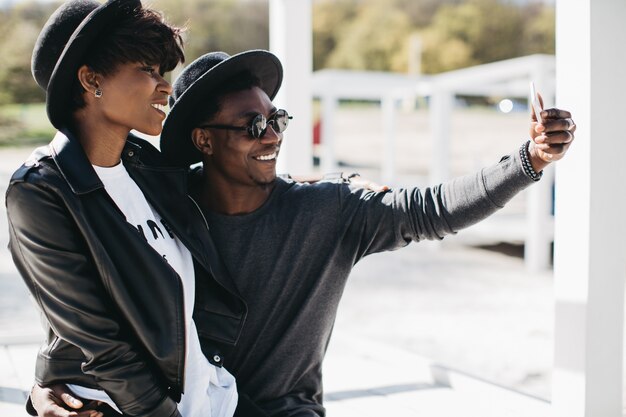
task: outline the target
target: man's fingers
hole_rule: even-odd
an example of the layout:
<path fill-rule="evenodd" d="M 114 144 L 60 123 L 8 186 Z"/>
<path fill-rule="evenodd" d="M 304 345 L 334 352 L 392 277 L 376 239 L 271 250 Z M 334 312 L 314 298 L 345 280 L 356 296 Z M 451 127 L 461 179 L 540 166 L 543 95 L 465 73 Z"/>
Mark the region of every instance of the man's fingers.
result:
<path fill-rule="evenodd" d="M 381 185 L 377 183 L 373 182 L 369 182 L 367 188 L 373 191 L 378 192 L 382 192 L 387 191 L 389 190 L 389 186 L 385 185 Z"/>
<path fill-rule="evenodd" d="M 55 396 L 63 401 L 64 404 L 71 408 L 76 409 L 80 409 L 84 405 L 82 401 L 73 396 L 65 384 L 59 384 L 50 386 L 50 388 Z"/>
<path fill-rule="evenodd" d="M 571 113 L 567 111 L 555 108 L 549 108 L 551 109 L 546 109 L 542 110 L 541 115 L 544 120 L 549 119 L 562 119 L 571 118 Z"/>
<path fill-rule="evenodd" d="M 566 131 L 570 131 L 572 132 L 576 130 L 576 125 L 573 119 L 571 118 L 564 118 L 558 119 L 546 120 L 543 124 L 544 129 L 541 131 L 547 132 Z"/>
<path fill-rule="evenodd" d="M 574 132 L 567 130 L 561 130 L 563 131 L 549 132 L 538 136 L 533 140 L 538 144 L 546 144 L 550 145 L 571 143 L 574 138 Z"/>
<path fill-rule="evenodd" d="M 93 410 L 79 411 L 71 411 L 64 408 L 58 405 L 53 403 L 49 403 L 44 409 L 40 416 L 45 417 L 103 417 L 95 415 Z"/>
<path fill-rule="evenodd" d="M 372 181 L 370 181 L 359 176 L 354 177 L 350 178 L 350 184 L 358 188 L 362 188 L 368 190 L 376 192 L 381 192 L 388 191 L 390 188 L 386 185 L 381 185 Z"/>
<path fill-rule="evenodd" d="M 97 411 L 93 410 L 86 410 L 88 411 L 74 412 L 71 413 L 76 413 L 74 417 L 102 417 L 104 416 L 102 412 Z M 72 417 L 74 416 L 69 416 Z"/>
<path fill-rule="evenodd" d="M 83 407 L 83 403 L 79 400 L 72 396 L 71 394 L 67 393 L 61 393 L 61 398 L 66 405 L 72 408 L 77 409 Z"/>

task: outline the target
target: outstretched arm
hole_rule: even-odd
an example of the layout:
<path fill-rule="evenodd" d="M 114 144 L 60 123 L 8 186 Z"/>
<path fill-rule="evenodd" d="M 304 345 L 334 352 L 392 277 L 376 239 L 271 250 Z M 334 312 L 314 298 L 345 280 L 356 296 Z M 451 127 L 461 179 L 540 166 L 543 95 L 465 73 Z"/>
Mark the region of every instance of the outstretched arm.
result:
<path fill-rule="evenodd" d="M 349 192 L 343 188 L 341 224 L 345 224 L 344 232 L 347 239 L 358 239 L 360 248 L 357 259 L 367 254 L 402 247 L 410 242 L 428 239 L 441 239 L 448 234 L 455 233 L 484 219 L 503 207 L 512 197 L 541 177 L 540 172 L 551 162 L 561 159 L 569 148 L 574 137 L 575 125 L 569 112 L 557 109 L 542 110 L 543 123 L 539 125 L 533 115 L 530 126 L 530 141 L 495 165 L 483 169 L 478 173 L 457 178 L 442 184 L 423 189 L 416 188 L 395 190 L 382 194 L 353 189 Z"/>

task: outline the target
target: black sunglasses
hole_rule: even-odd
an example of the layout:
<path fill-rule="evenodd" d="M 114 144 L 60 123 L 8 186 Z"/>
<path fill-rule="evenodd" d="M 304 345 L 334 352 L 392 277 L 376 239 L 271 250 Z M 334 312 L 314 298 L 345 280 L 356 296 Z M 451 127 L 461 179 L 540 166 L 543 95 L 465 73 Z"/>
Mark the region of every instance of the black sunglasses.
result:
<path fill-rule="evenodd" d="M 288 126 L 289 122 L 293 117 L 288 114 L 286 110 L 282 109 L 279 109 L 267 120 L 263 114 L 257 114 L 252 120 L 249 126 L 237 126 L 217 124 L 202 125 L 201 128 L 207 128 L 242 131 L 247 131 L 252 138 L 257 139 L 262 138 L 265 134 L 269 124 L 273 128 L 276 133 L 281 133 L 285 131 Z"/>

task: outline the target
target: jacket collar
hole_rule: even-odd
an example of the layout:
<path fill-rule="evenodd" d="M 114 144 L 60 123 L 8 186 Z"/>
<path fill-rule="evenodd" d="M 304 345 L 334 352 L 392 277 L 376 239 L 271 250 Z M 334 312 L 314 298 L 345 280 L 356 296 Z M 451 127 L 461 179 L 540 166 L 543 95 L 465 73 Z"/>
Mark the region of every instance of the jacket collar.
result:
<path fill-rule="evenodd" d="M 49 146 L 51 156 L 58 167 L 60 172 L 75 194 L 85 194 L 104 187 L 89 161 L 80 143 L 69 131 L 65 130 L 58 131 Z"/>
<path fill-rule="evenodd" d="M 87 157 L 82 146 L 76 137 L 68 130 L 63 129 L 57 132 L 49 146 L 50 155 L 55 162 L 64 178 L 74 193 L 79 195 L 88 193 L 104 187 L 104 186 Z M 132 161 L 136 160 L 138 152 L 141 148 L 139 144 L 127 140 L 120 158 L 125 161 Z M 129 134 L 128 139 L 132 140 L 135 136 Z"/>

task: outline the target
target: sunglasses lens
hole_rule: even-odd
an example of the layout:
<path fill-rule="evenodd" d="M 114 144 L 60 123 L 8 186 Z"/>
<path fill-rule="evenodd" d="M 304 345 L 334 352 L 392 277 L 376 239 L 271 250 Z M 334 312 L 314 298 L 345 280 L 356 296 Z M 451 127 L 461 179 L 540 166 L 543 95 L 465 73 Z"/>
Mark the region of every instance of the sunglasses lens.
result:
<path fill-rule="evenodd" d="M 270 121 L 272 122 L 272 126 L 277 133 L 281 133 L 285 131 L 288 125 L 289 121 L 289 116 L 286 110 L 280 109 L 273 115 Z"/>
<path fill-rule="evenodd" d="M 258 114 L 252 121 L 251 128 L 251 133 L 254 138 L 260 138 L 264 135 L 267 128 L 267 120 L 262 114 Z"/>

